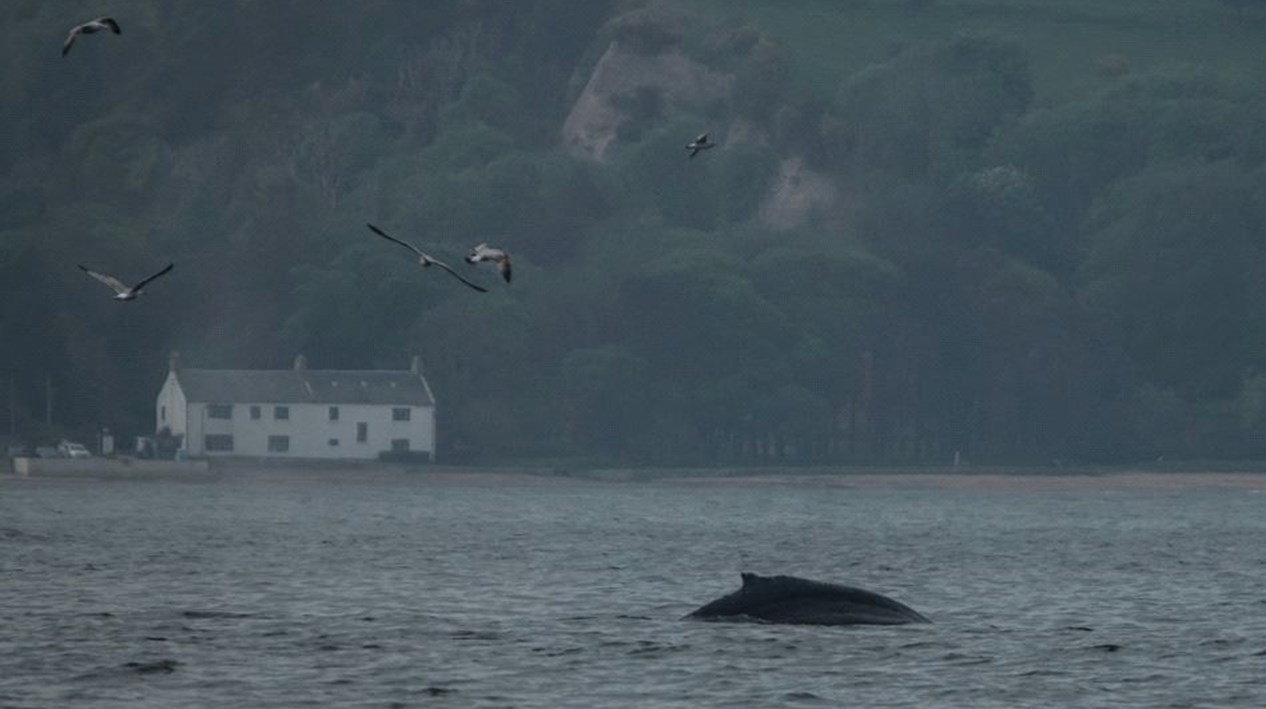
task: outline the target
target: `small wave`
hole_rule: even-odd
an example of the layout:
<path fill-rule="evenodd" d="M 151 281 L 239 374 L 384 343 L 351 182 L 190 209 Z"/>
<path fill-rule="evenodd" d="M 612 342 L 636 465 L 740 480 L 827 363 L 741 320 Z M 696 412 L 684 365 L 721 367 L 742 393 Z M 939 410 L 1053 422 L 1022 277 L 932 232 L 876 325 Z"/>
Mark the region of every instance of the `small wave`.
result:
<path fill-rule="evenodd" d="M 481 640 L 488 641 L 501 639 L 501 634 L 488 631 L 458 630 L 450 633 L 450 637 L 459 640 Z"/>
<path fill-rule="evenodd" d="M 182 664 L 178 661 L 173 659 L 160 659 L 160 660 L 149 662 L 136 662 L 136 661 L 125 663 L 124 667 L 133 672 L 139 674 L 158 674 L 156 673 L 169 674 L 175 672 L 176 668 Z"/>
<path fill-rule="evenodd" d="M 784 694 L 782 698 L 789 701 L 802 702 L 810 702 L 817 703 L 826 701 L 824 698 L 811 692 L 801 691 L 792 691 Z"/>
<path fill-rule="evenodd" d="M 182 617 L 193 619 L 237 619 L 254 617 L 253 614 L 222 611 L 212 611 L 186 610 L 181 613 Z"/>
<path fill-rule="evenodd" d="M 561 657 L 569 655 L 573 655 L 582 653 L 584 649 L 580 647 L 557 648 L 543 647 L 533 647 L 530 652 L 536 653 L 548 658 Z"/>

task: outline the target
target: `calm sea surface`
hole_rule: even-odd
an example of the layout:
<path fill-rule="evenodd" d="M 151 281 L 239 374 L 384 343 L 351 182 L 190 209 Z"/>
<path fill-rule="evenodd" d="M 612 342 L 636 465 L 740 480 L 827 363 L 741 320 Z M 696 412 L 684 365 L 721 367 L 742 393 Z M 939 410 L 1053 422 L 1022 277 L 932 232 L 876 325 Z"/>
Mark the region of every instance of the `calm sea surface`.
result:
<path fill-rule="evenodd" d="M 432 481 L 413 476 L 362 482 L 245 480 L 211 483 L 0 480 L 0 707 L 209 707 L 390 706 L 507 707 L 1266 707 L 1266 495 L 1243 491 L 1087 492 L 875 491 L 808 485 L 554 483 L 506 482 L 502 478 Z M 931 626 L 829 628 L 682 621 L 685 612 L 737 588 L 743 571 L 792 574 L 861 586 L 890 595 L 934 619 Z"/>

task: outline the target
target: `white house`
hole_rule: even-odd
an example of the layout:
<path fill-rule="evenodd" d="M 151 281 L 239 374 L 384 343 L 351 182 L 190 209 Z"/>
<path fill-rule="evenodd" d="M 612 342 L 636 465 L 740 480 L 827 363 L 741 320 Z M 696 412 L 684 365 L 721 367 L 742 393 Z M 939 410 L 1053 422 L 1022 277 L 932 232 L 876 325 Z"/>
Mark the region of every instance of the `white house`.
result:
<path fill-rule="evenodd" d="M 309 370 L 302 355 L 297 356 L 292 370 L 226 370 L 182 368 L 177 354 L 172 355 L 168 375 L 157 397 L 156 428 L 184 438 L 180 449 L 188 456 L 230 456 L 313 459 L 374 459 L 386 451 L 423 453 L 433 461 L 435 449 L 435 402 L 416 355 L 409 370 Z"/>

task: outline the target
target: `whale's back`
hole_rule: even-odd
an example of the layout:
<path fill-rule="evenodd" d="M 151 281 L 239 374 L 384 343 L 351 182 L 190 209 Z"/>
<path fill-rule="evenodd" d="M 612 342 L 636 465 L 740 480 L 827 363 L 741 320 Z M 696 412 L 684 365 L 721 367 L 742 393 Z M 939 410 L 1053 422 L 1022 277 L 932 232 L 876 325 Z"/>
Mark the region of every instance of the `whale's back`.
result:
<path fill-rule="evenodd" d="M 742 587 L 737 591 L 705 605 L 686 617 L 704 619 L 755 620 L 778 623 L 836 625 L 871 624 L 883 625 L 930 622 L 926 617 L 906 605 L 880 594 L 856 587 L 821 582 L 789 576 L 765 577 L 744 572 Z"/>

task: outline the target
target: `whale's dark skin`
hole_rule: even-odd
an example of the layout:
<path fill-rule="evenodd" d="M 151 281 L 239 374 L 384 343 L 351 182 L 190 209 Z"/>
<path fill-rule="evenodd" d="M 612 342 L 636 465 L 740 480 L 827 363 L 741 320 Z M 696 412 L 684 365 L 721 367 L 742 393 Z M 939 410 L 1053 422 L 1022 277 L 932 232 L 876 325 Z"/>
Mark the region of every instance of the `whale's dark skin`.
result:
<path fill-rule="evenodd" d="M 876 593 L 858 588 L 809 580 L 790 576 L 762 576 L 751 573 L 742 573 L 742 586 L 739 590 L 705 605 L 689 614 L 687 618 L 714 620 L 753 620 L 774 623 L 832 625 L 889 625 L 931 622 L 928 618 L 901 603 Z"/>

